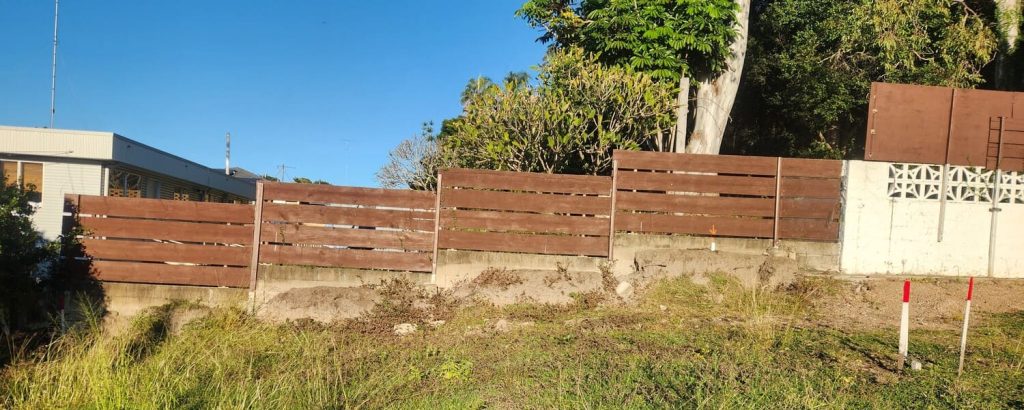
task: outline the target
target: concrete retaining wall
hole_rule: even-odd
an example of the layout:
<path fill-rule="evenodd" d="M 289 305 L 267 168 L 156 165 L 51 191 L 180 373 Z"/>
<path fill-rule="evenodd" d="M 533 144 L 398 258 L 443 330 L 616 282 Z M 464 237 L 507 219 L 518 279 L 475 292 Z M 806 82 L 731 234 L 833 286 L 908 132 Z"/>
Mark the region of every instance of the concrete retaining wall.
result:
<path fill-rule="evenodd" d="M 379 284 L 383 281 L 403 277 L 419 284 L 429 284 L 432 276 L 428 273 L 412 273 L 408 272 L 400 273 L 384 271 L 338 268 L 326 268 L 302 266 L 270 265 L 260 265 L 258 271 L 255 298 L 257 305 L 264 303 L 280 293 L 293 289 L 325 286 L 330 287 L 354 287 Z"/>
<path fill-rule="evenodd" d="M 676 250 L 709 250 L 713 238 L 698 236 L 621 234 L 616 235 L 613 249 L 614 269 L 616 276 L 630 273 L 634 268 L 634 261 L 638 252 L 657 249 Z M 839 270 L 840 247 L 838 243 L 802 241 L 782 241 L 776 255 L 785 256 L 796 260 L 800 269 L 809 271 L 834 272 Z M 771 239 L 725 238 L 714 238 L 717 251 L 724 254 L 767 255 L 773 247 Z"/>
<path fill-rule="evenodd" d="M 163 305 L 178 300 L 188 301 L 210 306 L 227 306 L 244 308 L 248 298 L 248 293 L 246 289 L 187 286 L 104 282 L 102 285 L 105 298 L 105 307 L 112 320 L 130 318 L 146 308 Z"/>

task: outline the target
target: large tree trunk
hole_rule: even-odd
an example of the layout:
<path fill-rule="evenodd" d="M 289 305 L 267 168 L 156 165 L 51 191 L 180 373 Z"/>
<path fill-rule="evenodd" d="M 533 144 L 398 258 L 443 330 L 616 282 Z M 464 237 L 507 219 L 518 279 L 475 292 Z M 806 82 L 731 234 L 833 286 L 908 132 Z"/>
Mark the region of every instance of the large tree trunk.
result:
<path fill-rule="evenodd" d="M 1012 73 L 1011 60 L 1010 56 L 1016 53 L 1022 14 L 1019 5 L 1019 0 L 995 0 L 997 11 L 997 17 L 998 25 L 1005 41 L 1004 45 L 1006 52 L 999 55 L 996 62 L 994 80 L 996 89 L 1012 89 L 1013 85 L 1011 83 L 1016 73 Z"/>
<path fill-rule="evenodd" d="M 726 69 L 716 77 L 700 81 L 696 96 L 694 129 L 686 149 L 687 153 L 712 154 L 719 153 L 725 130 L 731 110 L 736 98 L 744 62 L 748 39 L 748 25 L 751 0 L 736 0 L 739 7 L 737 11 L 737 37 L 730 47 L 731 54 L 726 63 Z"/>
<path fill-rule="evenodd" d="M 677 96 L 676 119 L 675 127 L 672 138 L 672 152 L 681 153 L 685 153 L 686 143 L 687 122 L 689 113 L 689 102 L 690 80 L 685 74 L 680 76 L 679 91 Z"/>

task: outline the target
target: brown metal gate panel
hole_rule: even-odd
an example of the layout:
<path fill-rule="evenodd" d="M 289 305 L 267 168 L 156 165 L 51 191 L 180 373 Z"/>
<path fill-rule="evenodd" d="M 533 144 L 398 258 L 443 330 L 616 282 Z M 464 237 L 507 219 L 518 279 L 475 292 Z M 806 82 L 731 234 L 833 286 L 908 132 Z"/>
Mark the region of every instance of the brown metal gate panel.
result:
<path fill-rule="evenodd" d="M 927 163 L 944 164 L 946 142 L 948 137 L 950 112 L 953 90 L 949 88 L 898 84 L 872 83 L 869 105 L 865 159 L 876 161 Z"/>
<path fill-rule="evenodd" d="M 880 161 L 989 167 L 994 165 L 992 147 L 999 129 L 992 124 L 1000 117 L 1024 119 L 1024 93 L 925 86 L 902 84 L 872 83 L 869 105 L 865 160 Z M 1015 160 L 1003 162 L 1003 170 L 1013 170 Z"/>

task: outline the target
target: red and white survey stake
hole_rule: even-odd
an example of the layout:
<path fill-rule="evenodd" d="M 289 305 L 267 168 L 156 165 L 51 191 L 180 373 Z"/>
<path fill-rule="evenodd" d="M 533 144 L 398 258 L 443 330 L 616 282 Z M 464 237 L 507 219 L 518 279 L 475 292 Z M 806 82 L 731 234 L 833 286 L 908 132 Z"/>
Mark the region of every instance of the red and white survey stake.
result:
<path fill-rule="evenodd" d="M 958 376 L 962 373 L 964 364 L 968 329 L 971 306 L 974 284 L 974 279 L 972 276 L 969 280 L 968 289 L 966 298 L 965 309 L 962 333 L 960 347 L 960 353 L 958 371 Z"/>
<path fill-rule="evenodd" d="M 903 288 L 902 308 L 900 324 L 898 348 L 898 368 L 902 369 L 908 356 L 909 328 L 909 312 L 910 290 L 910 280 L 905 280 Z"/>

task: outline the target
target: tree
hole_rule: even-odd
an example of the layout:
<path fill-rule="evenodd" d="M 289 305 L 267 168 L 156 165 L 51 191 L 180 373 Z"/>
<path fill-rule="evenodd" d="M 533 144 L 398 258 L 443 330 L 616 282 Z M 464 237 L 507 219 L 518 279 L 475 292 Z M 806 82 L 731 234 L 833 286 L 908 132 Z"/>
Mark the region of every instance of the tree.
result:
<path fill-rule="evenodd" d="M 647 73 L 659 81 L 676 86 L 675 126 L 672 130 L 674 151 L 682 152 L 684 146 L 691 85 L 697 85 L 697 95 L 693 138 L 686 150 L 690 152 L 717 153 L 739 81 L 745 55 L 747 17 L 750 5 L 748 0 L 530 0 L 516 13 L 544 32 L 539 41 L 548 42 L 557 47 L 579 46 L 600 56 L 600 61 L 606 64 L 628 66 Z"/>
<path fill-rule="evenodd" d="M 995 18 L 1001 39 L 1000 44 L 1001 52 L 997 58 L 994 76 L 994 86 L 998 89 L 1011 89 L 1015 87 L 1024 87 L 1024 84 L 1017 82 L 1024 79 L 1019 72 L 1019 68 L 1023 67 L 1017 60 L 1024 56 L 1018 52 L 1019 33 L 1021 28 L 1022 18 L 1020 0 L 993 0 L 995 4 Z"/>
<path fill-rule="evenodd" d="M 437 135 L 428 127 L 416 138 L 405 141 L 392 151 L 389 162 L 377 175 L 384 187 L 406 185 L 420 190 L 434 187 L 435 170 L 445 167 L 458 167 L 555 173 L 598 174 L 610 170 L 612 149 L 655 149 L 662 145 L 672 124 L 672 85 L 656 82 L 651 76 L 626 67 L 606 67 L 580 48 L 551 51 L 538 69 L 536 84 L 506 82 L 467 101 L 460 116 L 446 121 Z"/>
<path fill-rule="evenodd" d="M 384 188 L 408 188 L 420 190 L 436 190 L 436 175 L 439 168 L 439 145 L 431 122 L 425 122 L 422 126 L 422 130 L 420 134 L 409 139 L 404 140 L 390 152 L 388 162 L 377 172 L 376 177 Z"/>
<path fill-rule="evenodd" d="M 310 178 L 302 177 L 296 177 L 292 179 L 294 183 L 305 184 L 331 185 L 330 183 L 324 180 L 316 179 L 318 180 L 311 180 Z"/>
<path fill-rule="evenodd" d="M 856 153 L 862 146 L 870 82 L 877 81 L 963 87 L 972 87 L 984 82 L 982 70 L 996 52 L 995 35 L 988 23 L 966 3 L 941 0 L 861 0 L 838 2 L 807 0 L 777 0 L 758 2 L 752 19 L 750 54 L 730 136 L 730 150 L 742 153 L 840 158 Z"/>
<path fill-rule="evenodd" d="M 29 203 L 29 193 L 33 191 L 34 187 L 23 188 L 16 184 L 1 183 L 0 188 L 0 329 L 6 335 L 9 331 L 10 325 L 16 318 L 29 314 L 28 309 L 35 304 L 39 290 L 37 281 L 33 276 L 38 267 L 51 256 L 50 249 L 35 230 L 30 218 L 35 208 Z"/>

